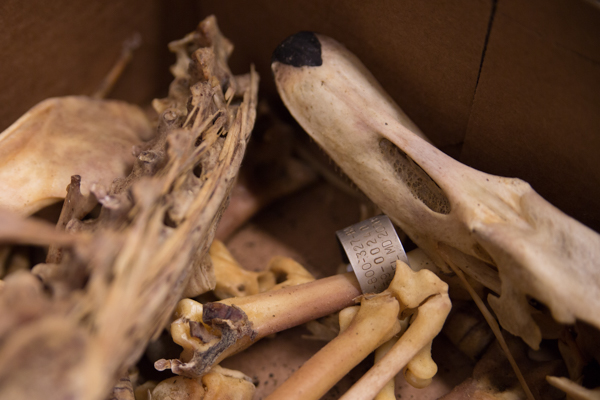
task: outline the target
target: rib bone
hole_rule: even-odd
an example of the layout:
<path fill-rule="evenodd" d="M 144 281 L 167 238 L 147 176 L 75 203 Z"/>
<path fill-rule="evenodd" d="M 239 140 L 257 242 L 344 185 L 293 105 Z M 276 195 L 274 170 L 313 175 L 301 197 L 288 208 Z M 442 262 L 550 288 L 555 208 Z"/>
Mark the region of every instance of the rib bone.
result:
<path fill-rule="evenodd" d="M 556 321 L 573 324 L 579 318 L 600 329 L 600 275 L 597 271 L 600 257 L 600 236 L 596 233 L 563 213 L 542 198 L 525 181 L 486 174 L 459 163 L 431 145 L 417 128 L 391 99 L 358 59 L 339 43 L 325 36 L 304 32 L 285 40 L 274 53 L 272 68 L 280 95 L 291 114 L 353 181 L 366 194 L 442 269 L 448 271 L 448 262 L 456 265 L 500 296 L 489 295 L 489 302 L 505 329 L 521 337 L 533 348 L 537 349 L 542 335 L 531 316 L 527 295 L 547 305 Z"/>

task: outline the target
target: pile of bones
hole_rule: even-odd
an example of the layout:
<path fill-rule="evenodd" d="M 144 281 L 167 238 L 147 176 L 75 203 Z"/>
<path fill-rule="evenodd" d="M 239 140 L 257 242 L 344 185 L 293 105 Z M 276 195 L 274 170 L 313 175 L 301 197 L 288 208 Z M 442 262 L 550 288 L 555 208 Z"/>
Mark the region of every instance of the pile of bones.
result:
<path fill-rule="evenodd" d="M 242 372 L 219 366 L 223 360 L 276 333 L 303 324 L 327 343 L 266 398 L 271 399 L 319 399 L 374 351 L 374 365 L 342 395 L 342 399 L 395 399 L 395 376 L 424 391 L 439 370 L 431 354 L 432 342 L 441 332 L 476 364 L 472 375 L 443 398 L 600 398 L 600 391 L 589 385 L 598 370 L 600 314 L 600 236 L 549 204 L 521 180 L 488 175 L 461 164 L 434 147 L 395 104 L 357 58 L 334 39 L 304 31 L 283 41 L 273 54 L 272 69 L 279 94 L 292 116 L 363 194 L 364 217 L 385 213 L 416 247 L 408 253 L 409 264 L 398 260 L 391 285 L 382 293 L 362 293 L 352 271 L 318 279 L 290 257 L 274 257 L 263 272 L 244 270 L 221 241 L 265 206 L 316 181 L 319 171 L 306 149 L 276 148 L 277 157 L 249 154 L 240 173 L 240 166 L 257 117 L 270 120 L 269 134 L 284 136 L 294 130 L 257 101 L 258 76 L 252 67 L 247 74 L 233 76 L 226 62 L 234 47 L 219 31 L 214 17 L 208 17 L 192 33 L 168 46 L 177 56 L 168 97 L 153 101 L 151 113 L 123 102 L 94 97 L 76 96 L 47 99 L 33 108 L 0 135 L 0 397 L 38 399 L 253 399 L 256 383 Z M 266 158 L 278 172 L 264 179 L 259 191 L 250 184 Z M 144 353 L 152 362 L 159 380 L 149 379 L 135 367 Z M 174 357 L 164 338 L 181 346 Z M 254 136 L 266 134 L 258 124 Z"/>

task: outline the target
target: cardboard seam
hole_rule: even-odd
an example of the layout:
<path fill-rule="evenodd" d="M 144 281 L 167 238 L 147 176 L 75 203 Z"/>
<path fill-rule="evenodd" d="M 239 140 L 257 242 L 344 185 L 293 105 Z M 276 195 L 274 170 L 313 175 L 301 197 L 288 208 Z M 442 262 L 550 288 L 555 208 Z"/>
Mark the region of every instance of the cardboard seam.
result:
<path fill-rule="evenodd" d="M 465 133 L 463 139 L 459 145 L 461 146 L 459 152 L 458 159 L 462 159 L 462 145 L 465 143 L 468 133 L 475 101 L 480 79 L 482 72 L 486 53 L 491 34 L 492 29 L 494 20 L 496 15 L 497 5 L 498 0 L 491 0 L 491 6 L 490 15 L 486 35 L 484 41 L 479 68 L 476 81 L 475 86 L 470 104 Z"/>
<path fill-rule="evenodd" d="M 482 52 L 480 64 L 476 81 L 475 89 L 473 94 L 473 98 L 470 104 L 474 104 L 473 103 L 481 75 L 487 48 L 489 41 L 493 23 L 496 14 L 497 4 L 498 0 L 492 0 L 492 5 L 486 35 L 484 40 L 484 44 Z"/>

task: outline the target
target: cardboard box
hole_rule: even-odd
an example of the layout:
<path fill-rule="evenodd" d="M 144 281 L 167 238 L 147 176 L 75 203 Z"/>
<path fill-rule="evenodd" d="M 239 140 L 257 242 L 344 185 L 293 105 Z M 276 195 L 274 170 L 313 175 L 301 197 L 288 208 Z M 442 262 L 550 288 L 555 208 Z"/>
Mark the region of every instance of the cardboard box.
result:
<path fill-rule="evenodd" d="M 137 31 L 145 41 L 111 96 L 146 106 L 152 98 L 165 95 L 170 78 L 168 67 L 175 59 L 167 51 L 166 44 L 192 30 L 200 19 L 211 13 L 216 15 L 222 31 L 236 46 L 231 62 L 233 72 L 245 72 L 253 62 L 261 75 L 261 97 L 278 102 L 270 70 L 271 52 L 284 38 L 300 30 L 312 30 L 332 36 L 356 53 L 401 107 L 442 150 L 464 162 L 486 172 L 523 178 L 548 200 L 596 231 L 600 230 L 600 44 L 600 9 L 596 2 L 581 0 L 536 0 L 378 1 L 334 0 L 328 2 L 291 0 L 286 2 L 229 0 L 221 1 L 110 0 L 85 2 L 58 0 L 51 2 L 6 0 L 0 4 L 0 23 L 4 30 L 0 38 L 0 130 L 7 127 L 28 109 L 46 97 L 92 93 L 119 55 L 122 41 Z M 317 203 L 333 204 L 338 211 L 346 201 L 320 186 L 304 198 L 295 199 L 264 216 L 257 226 L 273 236 L 282 226 L 294 234 L 277 236 L 281 252 L 300 257 L 319 269 L 326 251 L 328 265 L 334 264 L 331 251 L 336 251 L 334 239 L 321 239 L 346 223 L 348 215 L 316 215 L 326 233 L 311 233 L 309 218 L 295 217 L 281 220 L 280 216 L 291 210 L 298 213 Z M 314 350 L 318 345 L 298 344 L 299 331 L 283 334 L 283 344 L 268 355 L 263 351 L 274 346 L 265 341 L 248 351 L 238 364 L 252 368 L 257 359 L 262 368 L 256 372 L 260 392 L 266 393 L 307 357 L 306 349 Z M 231 245 L 240 249 L 255 246 L 251 239 L 241 236 Z M 456 369 L 446 383 L 454 386 L 464 378 Z M 278 364 L 270 357 L 284 353 L 287 360 Z M 342 390 L 352 382 L 351 376 L 335 390 Z M 280 243 L 298 245 L 296 253 Z M 364 372 L 364 365 L 356 368 L 355 377 Z M 303 236 L 311 239 L 298 246 Z M 326 243 L 316 250 L 315 243 Z M 262 266 L 269 257 L 260 258 Z"/>
<path fill-rule="evenodd" d="M 518 1 L 464 0 L 453 2 L 399 2 L 388 0 L 369 2 L 336 0 L 325 3 L 314 1 L 189 1 L 138 0 L 79 3 L 71 0 L 22 2 L 7 0 L 0 5 L 0 20 L 5 32 L 0 37 L 0 103 L 0 130 L 5 128 L 43 98 L 71 94 L 91 94 L 118 56 L 123 40 L 139 31 L 145 42 L 111 96 L 146 105 L 153 97 L 163 95 L 170 79 L 167 69 L 173 58 L 166 49 L 166 43 L 193 29 L 199 19 L 211 13 L 217 15 L 223 31 L 237 46 L 231 61 L 234 71 L 242 72 L 253 62 L 262 76 L 261 97 L 277 98 L 269 66 L 271 52 L 282 39 L 300 30 L 312 30 L 333 36 L 357 54 L 404 110 L 441 149 L 464 162 L 486 172 L 523 178 L 550 202 L 595 230 L 600 230 L 600 165 L 596 154 L 600 148 L 600 66 L 600 12 L 598 4 L 584 0 Z"/>

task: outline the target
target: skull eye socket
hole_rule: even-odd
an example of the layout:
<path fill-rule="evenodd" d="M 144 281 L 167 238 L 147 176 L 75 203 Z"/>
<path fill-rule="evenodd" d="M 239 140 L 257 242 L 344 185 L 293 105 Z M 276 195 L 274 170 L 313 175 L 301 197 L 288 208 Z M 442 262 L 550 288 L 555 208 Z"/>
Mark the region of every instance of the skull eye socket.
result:
<path fill-rule="evenodd" d="M 379 146 L 383 157 L 393 168 L 397 178 L 403 182 L 413 195 L 417 199 L 434 212 L 442 214 L 449 214 L 451 210 L 451 206 L 450 202 L 443 191 L 431 177 L 416 163 L 404 152 L 387 139 L 380 139 Z"/>

